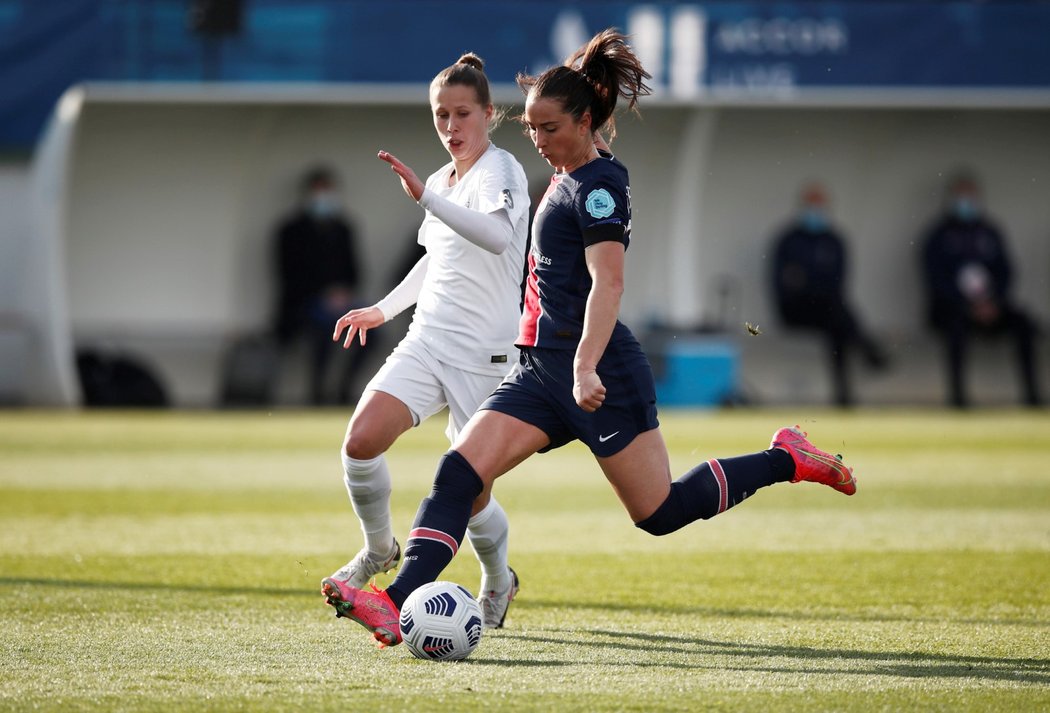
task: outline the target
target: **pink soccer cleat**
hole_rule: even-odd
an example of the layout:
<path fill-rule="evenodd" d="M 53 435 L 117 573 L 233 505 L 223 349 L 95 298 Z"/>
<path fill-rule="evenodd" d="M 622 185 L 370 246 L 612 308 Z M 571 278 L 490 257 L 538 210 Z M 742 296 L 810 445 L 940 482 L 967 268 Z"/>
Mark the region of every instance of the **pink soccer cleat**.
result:
<path fill-rule="evenodd" d="M 783 449 L 791 456 L 795 464 L 796 473 L 791 482 L 809 481 L 825 484 L 842 493 L 852 496 L 856 491 L 856 481 L 851 469 L 842 463 L 841 456 L 833 456 L 817 448 L 806 438 L 806 434 L 797 426 L 780 428 L 773 436 L 770 447 Z"/>
<path fill-rule="evenodd" d="M 336 610 L 336 616 L 348 618 L 360 624 L 373 633 L 374 638 L 383 647 L 399 644 L 402 640 L 399 623 L 399 610 L 386 593 L 371 584 L 371 592 L 353 587 L 343 581 L 330 577 L 322 580 L 322 591 L 328 604 Z"/>

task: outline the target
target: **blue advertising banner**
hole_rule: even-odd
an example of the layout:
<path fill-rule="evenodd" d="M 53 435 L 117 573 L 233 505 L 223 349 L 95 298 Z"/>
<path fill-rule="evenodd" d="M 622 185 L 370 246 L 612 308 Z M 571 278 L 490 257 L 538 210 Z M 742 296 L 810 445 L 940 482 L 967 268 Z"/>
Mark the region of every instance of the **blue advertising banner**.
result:
<path fill-rule="evenodd" d="M 703 101 L 712 97 L 775 97 L 786 101 L 805 89 L 828 91 L 946 89 L 1050 91 L 1050 1 L 950 2 L 859 0 L 839 2 L 654 2 L 427 0 L 211 0 L 236 15 L 237 32 L 229 35 L 204 34 L 194 29 L 190 14 L 198 0 L 0 0 L 0 147 L 31 147 L 57 98 L 72 84 L 85 81 L 130 82 L 255 82 L 424 83 L 468 49 L 484 57 L 492 81 L 510 85 L 518 72 L 535 73 L 562 59 L 595 32 L 611 25 L 630 33 L 660 95 L 684 101 Z"/>

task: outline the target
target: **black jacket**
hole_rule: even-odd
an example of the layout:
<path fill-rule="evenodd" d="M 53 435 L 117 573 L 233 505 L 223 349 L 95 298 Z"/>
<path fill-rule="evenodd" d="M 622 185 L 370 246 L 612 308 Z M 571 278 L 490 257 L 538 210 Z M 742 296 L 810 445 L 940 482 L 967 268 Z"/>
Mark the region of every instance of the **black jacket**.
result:
<path fill-rule="evenodd" d="M 340 216 L 318 221 L 305 212 L 299 212 L 280 226 L 277 235 L 276 256 L 279 281 L 276 332 L 282 342 L 291 338 L 300 330 L 307 311 L 312 308 L 317 299 L 333 286 L 356 290 L 360 283 L 360 272 L 356 248 L 356 236 L 352 225 Z"/>

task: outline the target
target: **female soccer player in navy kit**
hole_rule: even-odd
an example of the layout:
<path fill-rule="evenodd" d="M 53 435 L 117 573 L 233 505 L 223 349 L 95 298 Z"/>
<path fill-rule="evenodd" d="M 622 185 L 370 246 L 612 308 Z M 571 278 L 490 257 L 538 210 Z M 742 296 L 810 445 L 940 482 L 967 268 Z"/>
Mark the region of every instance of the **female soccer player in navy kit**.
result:
<path fill-rule="evenodd" d="M 625 252 L 631 237 L 630 187 L 626 168 L 611 155 L 595 147 L 594 135 L 604 128 L 612 133 L 612 116 L 618 97 L 626 98 L 631 109 L 647 91 L 647 74 L 621 34 L 606 29 L 566 61 L 536 77 L 520 76 L 517 81 L 527 95 L 523 121 L 538 152 L 557 171 L 535 213 L 523 315 L 519 327 L 520 362 L 471 419 L 439 466 L 431 494 L 420 506 L 406 549 L 407 562 L 387 590 L 371 592 L 347 587 L 325 591 L 342 613 L 364 625 L 384 646 L 401 642 L 397 613 L 407 596 L 422 584 L 436 580 L 457 550 L 472 510 L 488 500 L 494 480 L 534 453 L 548 451 L 578 438 L 588 446 L 636 526 L 654 535 L 668 534 L 695 520 L 714 517 L 763 487 L 781 481 L 815 481 L 851 496 L 857 488 L 851 471 L 840 460 L 814 447 L 797 428 L 778 429 L 768 450 L 738 457 L 707 460 L 672 482 L 668 455 L 657 421 L 653 378 L 648 361 L 628 328 L 617 320 L 623 285 Z"/>

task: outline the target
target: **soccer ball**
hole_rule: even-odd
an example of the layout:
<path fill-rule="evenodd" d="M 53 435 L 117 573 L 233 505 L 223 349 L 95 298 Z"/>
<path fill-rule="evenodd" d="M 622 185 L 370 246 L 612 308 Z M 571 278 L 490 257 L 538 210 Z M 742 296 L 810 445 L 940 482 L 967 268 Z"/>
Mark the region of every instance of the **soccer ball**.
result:
<path fill-rule="evenodd" d="M 480 606 L 468 590 L 457 584 L 445 581 L 427 583 L 416 590 L 405 600 L 400 612 L 399 624 L 403 640 L 413 655 L 421 659 L 440 660 L 454 660 L 466 658 L 477 646 L 481 638 L 483 626 Z"/>

